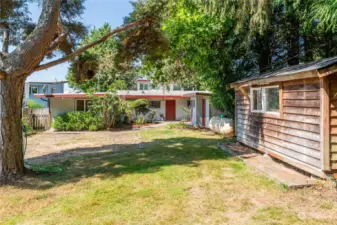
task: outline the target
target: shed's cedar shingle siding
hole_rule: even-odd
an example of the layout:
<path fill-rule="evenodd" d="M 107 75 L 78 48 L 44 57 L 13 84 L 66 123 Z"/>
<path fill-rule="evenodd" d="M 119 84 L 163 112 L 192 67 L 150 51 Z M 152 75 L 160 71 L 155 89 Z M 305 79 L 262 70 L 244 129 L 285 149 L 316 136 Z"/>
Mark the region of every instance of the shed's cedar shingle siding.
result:
<path fill-rule="evenodd" d="M 279 116 L 255 113 L 250 113 L 250 105 L 248 99 L 244 97 L 241 91 L 236 90 L 236 133 L 239 141 L 249 146 L 262 151 L 268 151 L 301 163 L 312 166 L 314 168 L 320 169 L 322 165 L 321 161 L 320 140 L 320 86 L 319 79 L 308 79 L 304 80 L 284 82 L 281 85 L 283 99 L 280 105 L 284 107 L 280 109 L 281 115 Z M 246 92 L 249 93 L 249 88 L 245 88 Z"/>
<path fill-rule="evenodd" d="M 337 78 L 331 77 L 330 80 L 329 84 L 331 85 L 329 87 L 330 95 L 330 139 L 331 153 L 330 157 L 331 161 L 330 160 L 331 169 L 333 170 L 337 170 Z"/>

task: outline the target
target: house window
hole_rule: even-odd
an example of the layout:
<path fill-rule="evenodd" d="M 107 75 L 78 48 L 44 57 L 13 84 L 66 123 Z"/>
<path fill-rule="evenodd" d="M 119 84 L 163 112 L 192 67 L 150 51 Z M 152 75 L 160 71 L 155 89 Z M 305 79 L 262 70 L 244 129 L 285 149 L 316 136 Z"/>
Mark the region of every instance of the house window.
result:
<path fill-rule="evenodd" d="M 279 86 L 269 86 L 271 87 L 251 88 L 251 111 L 254 112 L 258 112 L 265 113 L 263 112 L 272 113 L 278 113 L 279 111 Z"/>
<path fill-rule="evenodd" d="M 149 107 L 152 108 L 161 108 L 161 102 L 159 101 L 150 101 L 149 103 Z"/>
<path fill-rule="evenodd" d="M 51 88 L 51 93 L 53 93 L 51 94 L 56 93 L 56 88 Z"/>
<path fill-rule="evenodd" d="M 30 94 L 38 94 L 38 87 L 30 87 Z"/>
<path fill-rule="evenodd" d="M 85 112 L 89 110 L 91 102 L 91 100 L 76 100 L 76 111 L 81 112 Z"/>
<path fill-rule="evenodd" d="M 173 90 L 177 91 L 181 90 L 181 85 L 179 84 L 174 84 L 173 89 Z"/>
<path fill-rule="evenodd" d="M 191 100 L 187 100 L 187 107 L 190 108 L 191 108 Z"/>
<path fill-rule="evenodd" d="M 146 83 L 147 84 L 140 83 L 140 90 L 148 90 L 149 85 Z"/>

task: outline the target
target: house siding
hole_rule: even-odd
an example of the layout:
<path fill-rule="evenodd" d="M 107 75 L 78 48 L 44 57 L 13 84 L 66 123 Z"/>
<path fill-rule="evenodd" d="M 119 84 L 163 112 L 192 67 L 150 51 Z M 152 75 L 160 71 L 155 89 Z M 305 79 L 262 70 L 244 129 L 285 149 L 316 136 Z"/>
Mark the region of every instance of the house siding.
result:
<path fill-rule="evenodd" d="M 75 99 L 73 98 L 63 98 L 65 99 L 59 98 L 50 98 L 50 107 L 51 117 L 53 118 L 57 116 L 68 112 L 72 112 L 75 111 Z M 184 113 L 183 109 L 186 105 L 187 107 L 187 102 L 188 98 L 183 98 L 179 99 L 175 99 L 176 103 L 176 120 L 182 120 L 184 117 Z M 149 103 L 151 101 L 160 101 L 161 103 L 161 107 L 159 108 L 149 108 L 152 110 L 156 111 L 156 120 L 160 120 L 160 116 L 161 114 L 165 117 L 166 113 L 165 112 L 165 100 L 152 99 L 148 99 Z M 147 119 L 147 114 L 146 117 Z"/>
<path fill-rule="evenodd" d="M 54 98 L 50 98 L 50 107 L 51 119 L 53 122 L 53 118 L 57 116 L 61 115 L 68 112 L 71 112 L 75 111 L 75 99 L 72 98 L 68 99 Z"/>
<path fill-rule="evenodd" d="M 235 93 L 236 105 L 236 134 L 239 141 L 251 147 L 267 153 L 284 161 L 296 164 L 300 168 L 314 174 L 321 169 L 322 165 L 321 152 L 320 121 L 320 86 L 319 79 L 306 79 L 304 80 L 290 81 L 281 83 L 280 90 L 280 95 L 281 99 L 280 103 L 280 116 L 269 114 L 252 113 L 250 109 L 250 101 L 237 89 Z M 246 93 L 250 93 L 249 88 L 245 88 Z M 279 85 L 280 83 L 271 85 Z"/>

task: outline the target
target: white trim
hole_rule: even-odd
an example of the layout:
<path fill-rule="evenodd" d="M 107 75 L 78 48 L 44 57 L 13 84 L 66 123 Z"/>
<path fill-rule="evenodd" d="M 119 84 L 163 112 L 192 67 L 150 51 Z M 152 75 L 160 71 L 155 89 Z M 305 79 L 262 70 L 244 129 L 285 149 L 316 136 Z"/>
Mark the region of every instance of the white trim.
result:
<path fill-rule="evenodd" d="M 264 108 L 263 93 L 262 93 L 263 91 L 261 87 L 257 87 L 259 88 L 250 88 L 250 93 L 251 99 L 250 104 L 251 102 L 250 109 L 251 107 L 251 112 L 256 113 L 262 113 L 264 112 Z M 254 98 L 253 91 L 255 91 L 256 90 L 260 90 L 262 94 L 262 109 L 260 110 L 254 110 L 254 106 L 253 108 L 254 104 L 253 106 Z"/>
<path fill-rule="evenodd" d="M 251 99 L 250 104 L 251 112 L 254 113 L 263 113 L 276 115 L 280 115 L 280 112 L 268 111 L 266 109 L 266 89 L 269 89 L 276 88 L 280 89 L 280 85 L 275 85 L 271 86 L 255 87 L 251 87 L 250 89 L 250 93 Z M 261 92 L 262 97 L 261 101 L 262 106 L 262 110 L 253 110 L 254 97 L 253 92 L 255 90 L 260 90 Z M 279 97 L 280 99 L 280 96 Z"/>

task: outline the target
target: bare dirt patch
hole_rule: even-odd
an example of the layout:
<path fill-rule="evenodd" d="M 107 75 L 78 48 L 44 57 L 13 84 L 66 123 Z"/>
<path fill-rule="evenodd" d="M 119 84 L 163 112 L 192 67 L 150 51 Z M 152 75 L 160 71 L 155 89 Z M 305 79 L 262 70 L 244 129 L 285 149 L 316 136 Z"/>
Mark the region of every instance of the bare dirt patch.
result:
<path fill-rule="evenodd" d="M 129 131 L 127 132 L 63 132 L 65 133 L 57 132 L 46 132 L 29 137 L 27 141 L 27 147 L 25 157 L 28 163 L 39 164 L 47 163 L 51 161 L 55 161 L 64 160 L 72 156 L 74 156 L 103 153 L 116 153 L 123 149 L 138 146 L 140 139 L 138 132 Z"/>

